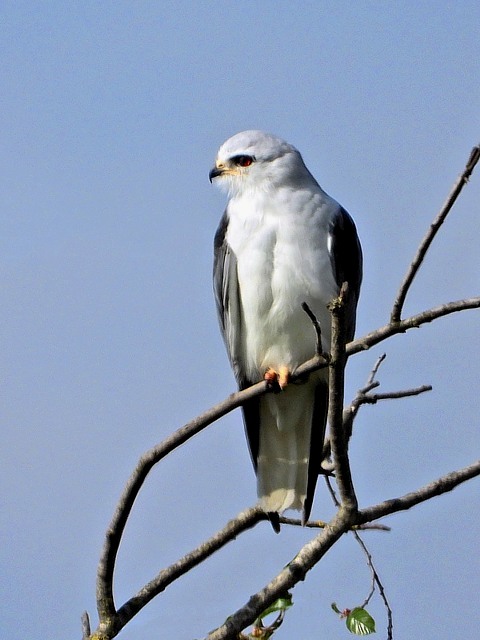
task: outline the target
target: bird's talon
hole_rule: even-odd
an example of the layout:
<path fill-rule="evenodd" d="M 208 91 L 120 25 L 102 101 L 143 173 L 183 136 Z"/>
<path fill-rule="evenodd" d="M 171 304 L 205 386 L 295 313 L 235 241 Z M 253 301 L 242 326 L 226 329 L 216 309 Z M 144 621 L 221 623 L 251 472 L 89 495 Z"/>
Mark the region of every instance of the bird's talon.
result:
<path fill-rule="evenodd" d="M 277 382 L 277 372 L 271 368 L 270 368 L 265 372 L 264 376 L 264 380 L 268 382 L 270 384 Z"/>
<path fill-rule="evenodd" d="M 289 382 L 290 378 L 290 372 L 288 368 L 286 367 L 280 367 L 278 375 L 278 383 L 281 389 L 285 388 Z"/>
<path fill-rule="evenodd" d="M 278 385 L 282 390 L 286 387 L 289 382 L 290 378 L 290 370 L 286 367 L 280 367 L 278 372 L 271 368 L 266 371 L 264 375 L 264 379 L 270 386 L 274 386 Z"/>
<path fill-rule="evenodd" d="M 279 385 L 278 382 L 278 375 L 276 371 L 271 368 L 270 368 L 265 372 L 264 377 L 264 379 L 267 383 L 268 387 L 274 391 L 276 393 L 280 391 Z"/>

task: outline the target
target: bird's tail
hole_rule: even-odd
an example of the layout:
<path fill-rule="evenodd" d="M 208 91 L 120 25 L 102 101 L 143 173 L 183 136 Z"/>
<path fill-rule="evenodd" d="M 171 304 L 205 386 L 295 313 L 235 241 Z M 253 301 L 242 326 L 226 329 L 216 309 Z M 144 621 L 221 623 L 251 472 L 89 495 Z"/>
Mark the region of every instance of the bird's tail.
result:
<path fill-rule="evenodd" d="M 320 466 L 325 429 L 328 388 L 324 385 L 307 383 L 303 385 L 291 385 L 280 394 L 271 394 L 263 398 L 260 405 L 260 421 L 259 448 L 257 470 L 258 494 L 262 508 L 268 512 L 282 512 L 289 508 L 303 511 L 303 520 L 308 519 L 317 477 Z"/>

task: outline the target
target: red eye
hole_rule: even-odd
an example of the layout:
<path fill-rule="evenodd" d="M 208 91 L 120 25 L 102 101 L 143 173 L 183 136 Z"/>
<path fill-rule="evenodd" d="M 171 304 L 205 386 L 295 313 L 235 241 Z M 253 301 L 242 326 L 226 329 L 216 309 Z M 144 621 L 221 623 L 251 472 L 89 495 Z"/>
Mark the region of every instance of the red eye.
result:
<path fill-rule="evenodd" d="M 254 158 L 252 156 L 244 155 L 239 155 L 232 158 L 233 163 L 238 166 L 244 167 L 248 167 L 249 166 L 254 162 Z"/>

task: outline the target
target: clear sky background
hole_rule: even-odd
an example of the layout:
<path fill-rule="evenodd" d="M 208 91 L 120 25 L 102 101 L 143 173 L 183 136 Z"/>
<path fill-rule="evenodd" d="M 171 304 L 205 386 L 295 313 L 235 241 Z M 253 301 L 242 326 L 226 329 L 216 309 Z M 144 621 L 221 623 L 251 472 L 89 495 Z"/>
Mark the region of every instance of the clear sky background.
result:
<path fill-rule="evenodd" d="M 0 381 L 2 436 L 1 458 L 0 635 L 11 640 L 79 638 L 81 611 L 88 609 L 95 624 L 95 573 L 104 533 L 123 485 L 142 452 L 235 389 L 218 329 L 211 288 L 212 239 L 225 203 L 225 196 L 207 182 L 218 145 L 239 130 L 254 128 L 269 130 L 296 145 L 321 185 L 350 211 L 357 223 L 365 254 L 365 279 L 359 307 L 358 336 L 385 324 L 396 290 L 420 240 L 480 136 L 480 5 L 476 2 L 242 2 L 12 2 L 0 5 L 1 140 Z M 380 376 L 384 392 L 432 383 L 430 395 L 361 409 L 352 446 L 352 462 L 361 506 L 406 493 L 479 457 L 479 313 L 470 311 L 423 327 L 351 360 L 348 371 L 348 398 L 362 385 L 379 353 L 388 352 Z M 394 610 L 397 640 L 477 639 L 480 574 L 478 543 L 479 480 L 389 520 L 393 532 L 364 534 Z M 183 555 L 256 500 L 255 483 L 238 411 L 193 439 L 151 474 L 137 503 L 120 552 L 116 584 L 119 605 L 163 567 Z M 264 523 L 234 542 L 155 600 L 120 635 L 125 640 L 202 638 L 274 576 L 313 533 L 286 528 L 278 536 Z M 477 171 L 435 243 L 406 303 L 408 314 L 451 300 L 479 294 L 480 258 L 478 247 L 480 175 Z M 360 604 L 369 591 L 370 577 L 359 547 L 347 536 L 294 592 L 294 603 L 277 638 L 349 638 L 349 633 L 328 607 L 333 600 L 342 608 Z M 312 516 L 326 519 L 333 511 L 325 488 L 320 481 Z M 383 638 L 387 622 L 378 598 L 369 606 Z"/>

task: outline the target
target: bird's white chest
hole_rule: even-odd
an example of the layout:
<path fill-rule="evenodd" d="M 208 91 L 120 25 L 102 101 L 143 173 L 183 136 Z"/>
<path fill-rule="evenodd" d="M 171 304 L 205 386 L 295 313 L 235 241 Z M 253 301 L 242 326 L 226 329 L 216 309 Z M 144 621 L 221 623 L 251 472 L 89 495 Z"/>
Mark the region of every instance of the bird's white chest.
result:
<path fill-rule="evenodd" d="M 332 205 L 317 194 L 301 194 L 295 199 L 263 202 L 245 198 L 231 200 L 229 204 L 229 224 L 226 239 L 236 257 L 239 287 L 243 313 L 242 326 L 242 348 L 245 365 L 253 378 L 261 377 L 267 368 L 285 366 L 291 369 L 314 355 L 316 338 L 313 326 L 301 306 L 303 302 L 307 302 L 321 323 L 324 348 L 328 349 L 330 337 L 330 318 L 326 305 L 338 292 L 332 269 L 328 247 L 329 224 Z"/>

